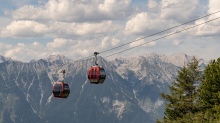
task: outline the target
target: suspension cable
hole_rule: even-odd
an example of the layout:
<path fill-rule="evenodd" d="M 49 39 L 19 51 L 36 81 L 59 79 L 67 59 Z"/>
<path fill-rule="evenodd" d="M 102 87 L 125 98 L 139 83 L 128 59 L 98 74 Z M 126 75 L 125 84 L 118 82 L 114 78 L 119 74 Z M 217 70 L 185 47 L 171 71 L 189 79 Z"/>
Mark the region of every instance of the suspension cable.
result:
<path fill-rule="evenodd" d="M 194 21 L 207 17 L 220 12 L 220 11 L 219 11 L 212 13 L 201 17 L 190 21 L 184 23 L 170 28 L 164 30 L 150 35 L 145 37 L 140 38 L 135 40 L 121 45 L 107 50 L 100 52 L 100 54 L 103 53 L 107 52 L 120 47 L 130 44 L 134 42 L 139 41 L 146 38 L 151 37 L 156 35 L 167 31 L 181 26 L 184 25 L 185 25 Z"/>

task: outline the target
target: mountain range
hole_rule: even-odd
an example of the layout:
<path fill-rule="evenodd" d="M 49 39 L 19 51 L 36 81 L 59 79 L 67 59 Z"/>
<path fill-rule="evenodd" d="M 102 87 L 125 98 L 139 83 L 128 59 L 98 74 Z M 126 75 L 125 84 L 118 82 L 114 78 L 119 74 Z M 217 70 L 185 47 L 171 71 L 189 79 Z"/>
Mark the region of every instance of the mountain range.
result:
<path fill-rule="evenodd" d="M 98 57 L 98 59 L 102 59 L 97 63 L 101 66 L 103 66 L 106 72 L 106 81 L 102 84 L 90 84 L 87 78 L 87 74 L 90 67 L 94 65 L 94 58 L 90 58 L 73 62 L 75 60 L 67 58 L 63 55 L 52 55 L 46 58 L 38 60 L 32 60 L 27 63 L 0 56 L 0 89 L 3 91 L 0 91 L 0 123 L 28 123 L 32 122 L 37 123 L 41 123 L 45 122 L 50 123 L 67 122 L 88 123 L 109 123 L 155 123 L 156 118 L 160 118 L 164 116 L 164 101 L 161 99 L 159 94 L 163 91 L 169 93 L 168 87 L 177 75 L 177 71 L 185 64 L 189 63 L 193 57 L 182 53 L 169 56 L 153 53 L 149 53 L 135 57 L 125 58 L 116 58 L 112 60 L 103 59 L 102 57 Z M 67 71 L 65 81 L 70 85 L 70 96 L 66 99 L 58 99 L 53 97 L 52 92 L 53 85 L 61 80 L 61 75 L 59 72 L 64 69 Z M 209 63 L 203 59 L 196 56 L 200 61 L 199 65 L 203 68 Z"/>

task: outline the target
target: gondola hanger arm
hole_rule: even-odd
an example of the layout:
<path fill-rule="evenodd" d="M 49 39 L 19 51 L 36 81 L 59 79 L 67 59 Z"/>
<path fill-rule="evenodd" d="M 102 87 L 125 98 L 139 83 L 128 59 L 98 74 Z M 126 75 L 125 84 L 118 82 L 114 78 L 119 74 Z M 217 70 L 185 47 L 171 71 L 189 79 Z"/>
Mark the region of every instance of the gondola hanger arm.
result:
<path fill-rule="evenodd" d="M 98 66 L 97 59 L 97 55 L 100 53 L 98 52 L 94 52 L 95 58 L 95 62 L 96 66 Z"/>
<path fill-rule="evenodd" d="M 63 80 L 60 81 L 63 83 L 64 83 L 65 75 L 65 70 L 62 70 L 61 73 L 63 73 Z"/>

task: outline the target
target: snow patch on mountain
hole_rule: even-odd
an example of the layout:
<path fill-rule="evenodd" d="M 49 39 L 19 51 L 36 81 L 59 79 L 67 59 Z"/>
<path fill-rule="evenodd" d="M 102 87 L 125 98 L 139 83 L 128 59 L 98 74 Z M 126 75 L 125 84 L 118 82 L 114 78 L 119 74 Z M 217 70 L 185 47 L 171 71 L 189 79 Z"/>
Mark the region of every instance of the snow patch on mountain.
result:
<path fill-rule="evenodd" d="M 113 110 L 114 108 L 116 115 L 117 113 L 117 117 L 120 119 L 123 117 L 121 116 L 125 108 L 125 103 L 127 102 L 115 100 L 113 102 Z"/>
<path fill-rule="evenodd" d="M 109 103 L 110 102 L 110 98 L 108 97 L 103 97 L 100 99 L 102 102 L 103 103 Z"/>
<path fill-rule="evenodd" d="M 39 105 L 41 105 L 43 97 L 43 93 L 42 91 L 40 101 Z"/>
<path fill-rule="evenodd" d="M 45 107 L 48 103 L 49 105 L 53 96 L 53 94 L 50 96 L 49 97 L 47 100 L 47 104 L 46 102 Z"/>
<path fill-rule="evenodd" d="M 124 94 L 123 88 L 121 88 L 121 92 L 125 95 L 132 100 L 131 96 L 130 98 L 125 92 Z"/>
<path fill-rule="evenodd" d="M 155 103 L 154 106 L 154 108 L 156 108 L 162 105 L 163 104 L 163 100 L 158 99 Z"/>
<path fill-rule="evenodd" d="M 139 98 L 138 100 L 136 93 L 138 92 L 133 89 L 133 93 L 135 97 L 135 100 L 136 98 L 139 103 Z"/>
<path fill-rule="evenodd" d="M 87 79 L 84 84 L 82 86 L 82 90 L 80 91 L 80 95 L 81 94 L 85 85 L 88 81 Z"/>
<path fill-rule="evenodd" d="M 149 112 L 150 112 L 153 105 L 153 103 L 152 103 L 150 98 L 148 98 L 144 100 L 140 100 L 138 104 L 144 111 L 148 113 Z"/>
<path fill-rule="evenodd" d="M 148 98 L 144 100 L 140 100 L 138 104 L 144 111 L 148 113 L 151 112 L 152 112 L 157 108 L 163 105 L 164 101 L 163 103 L 163 100 L 157 99 L 157 101 L 156 102 L 152 102 L 150 98 Z"/>

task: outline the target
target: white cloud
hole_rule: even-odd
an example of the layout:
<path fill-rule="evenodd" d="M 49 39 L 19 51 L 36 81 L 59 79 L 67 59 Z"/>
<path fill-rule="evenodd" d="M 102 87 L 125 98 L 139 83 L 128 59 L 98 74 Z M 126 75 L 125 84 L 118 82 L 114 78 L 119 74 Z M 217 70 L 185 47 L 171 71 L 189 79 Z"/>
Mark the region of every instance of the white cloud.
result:
<path fill-rule="evenodd" d="M 209 0 L 209 6 L 208 4 L 209 10 L 208 11 L 209 13 L 213 13 L 219 11 L 219 9 L 220 1 L 218 0 Z M 215 16 L 219 17 L 220 13 L 216 13 L 218 14 L 215 14 Z"/>
<path fill-rule="evenodd" d="M 176 46 L 181 44 L 185 41 L 182 40 L 173 40 L 175 41 L 171 44 Z"/>
<path fill-rule="evenodd" d="M 113 38 L 111 42 L 113 46 L 115 46 L 119 44 L 120 44 L 120 40 L 119 40 L 115 38 Z"/>
<path fill-rule="evenodd" d="M 159 2 L 157 2 L 154 0 L 149 0 L 148 2 L 148 6 L 149 12 L 143 12 L 139 13 L 126 22 L 126 26 L 123 34 L 145 35 L 147 35 L 156 33 L 175 26 L 181 23 L 191 20 L 196 17 L 197 8 L 198 2 L 198 0 L 163 0 Z M 155 11 L 157 12 L 151 12 L 151 10 Z M 168 33 L 170 32 L 169 30 Z"/>
<path fill-rule="evenodd" d="M 13 46 L 11 45 L 6 44 L 2 43 L 0 43 L 0 52 L 4 54 L 5 52 L 6 51 L 13 48 Z"/>
<path fill-rule="evenodd" d="M 220 19 L 218 19 L 200 26 L 195 30 L 195 33 L 192 33 L 196 36 L 219 36 L 220 32 Z M 218 0 L 209 0 L 209 4 L 208 6 L 209 8 L 208 13 L 210 13 L 210 14 L 215 12 L 220 11 L 219 7 L 217 6 L 220 5 L 220 1 Z M 203 22 L 207 21 L 220 17 L 220 12 L 218 13 L 217 13 L 211 16 L 207 19 L 204 19 L 196 21 L 196 24 L 205 23 Z"/>
<path fill-rule="evenodd" d="M 52 34 L 53 34 L 57 37 L 74 36 L 89 36 L 87 35 L 94 36 L 99 36 L 104 34 L 108 34 L 109 33 L 114 32 L 122 27 L 118 26 L 120 25 L 115 25 L 111 22 L 113 21 L 102 21 L 104 22 L 96 23 L 71 23 L 59 22 L 51 23 L 50 28 L 51 26 Z"/>
<path fill-rule="evenodd" d="M 122 43 L 119 39 L 108 37 L 104 37 L 101 41 L 99 39 L 85 40 L 86 41 L 80 40 L 76 40 L 60 38 L 56 38 L 53 42 L 50 42 L 45 45 L 40 44 L 39 42 L 35 42 L 26 46 L 24 43 L 19 43 L 15 46 L 13 45 L 9 45 L 2 43 L 0 43 L 0 49 L 1 55 L 3 55 L 6 57 L 10 57 L 13 59 L 28 62 L 33 59 L 41 59 L 53 54 L 61 54 L 66 56 L 70 58 L 74 58 L 78 59 L 79 58 L 86 57 L 93 54 L 93 52 L 97 51 L 98 52 L 106 50 L 116 46 Z"/>
<path fill-rule="evenodd" d="M 49 43 L 47 43 L 46 47 L 49 49 L 54 49 L 52 50 L 57 49 L 63 48 L 61 49 L 68 47 L 66 46 L 70 46 L 75 43 L 71 41 L 73 40 L 61 39 L 63 38 L 57 38 L 59 39 L 54 39 L 54 41 Z"/>
<path fill-rule="evenodd" d="M 191 20 L 195 16 L 196 12 L 197 8 L 196 10 L 198 4 L 198 0 L 162 0 L 160 3 L 161 7 L 160 14 L 161 18 L 166 19 L 171 19 L 181 23 Z"/>
<path fill-rule="evenodd" d="M 132 43 L 128 46 L 133 47 L 143 44 L 145 45 L 141 45 L 144 46 L 152 47 L 157 45 L 156 41 L 150 42 L 148 43 L 143 39 L 138 38 L 136 39 L 137 41 Z M 143 43 L 147 43 L 148 44 L 146 44 Z M 140 40 L 139 41 L 139 39 L 140 39 Z"/>
<path fill-rule="evenodd" d="M 106 18 L 113 19 L 127 17 L 131 14 L 132 11 L 131 0 L 105 0 L 103 4 L 99 4 L 98 8 L 99 12 L 103 15 L 105 15 Z"/>
<path fill-rule="evenodd" d="M 152 47 L 157 45 L 156 41 L 152 41 L 154 42 L 151 42 L 145 45 Z"/>
<path fill-rule="evenodd" d="M 153 9 L 151 8 L 156 8 L 158 5 L 158 3 L 154 0 L 149 0 L 148 3 L 148 8 Z"/>
<path fill-rule="evenodd" d="M 92 0 L 88 1 L 80 0 L 50 0 L 44 5 L 35 6 L 33 5 L 26 5 L 11 12 L 13 19 L 20 20 L 26 19 L 29 20 L 42 21 L 46 21 L 50 20 L 66 22 L 66 21 L 71 22 L 81 22 L 96 21 L 112 19 L 120 19 L 125 18 L 131 14 L 132 9 L 131 4 L 131 0 Z"/>
<path fill-rule="evenodd" d="M 149 0 L 147 6 L 148 4 L 148 11 L 157 12 L 160 10 L 160 6 L 159 2 L 158 2 L 155 0 Z"/>
<path fill-rule="evenodd" d="M 13 21 L 12 23 L 5 28 L 2 28 L 1 33 L 1 37 L 40 37 L 45 35 L 46 32 L 47 34 L 50 30 L 46 25 L 33 21 Z"/>
<path fill-rule="evenodd" d="M 3 17 L 0 17 L 1 22 L 0 25 L 0 30 L 4 27 L 5 27 L 13 21 L 12 19 Z"/>
<path fill-rule="evenodd" d="M 135 16 L 129 20 L 127 21 L 126 26 L 124 30 L 124 34 L 143 35 L 148 35 L 156 33 L 175 26 L 180 24 L 181 23 L 189 21 L 196 17 L 197 7 L 199 3 L 198 0 L 162 0 L 161 2 L 157 2 L 154 0 L 150 0 L 148 3 L 148 8 L 159 10 L 154 14 L 150 12 L 145 12 L 139 13 Z M 166 38 L 171 39 L 177 39 L 190 37 L 195 36 L 202 36 L 200 37 L 209 36 L 219 36 L 220 30 L 220 19 L 199 26 L 182 32 L 168 37 Z M 166 32 L 171 34 L 171 33 L 182 30 L 195 25 L 200 24 L 220 16 L 220 13 L 218 13 L 206 18 L 198 20 L 193 24 L 193 23 L 179 27 L 173 30 L 168 31 Z M 209 3 L 208 8 L 209 6 L 208 13 L 211 13 L 209 14 L 216 12 L 220 10 L 218 6 L 219 0 L 210 0 Z"/>
<path fill-rule="evenodd" d="M 197 27 L 193 34 L 191 35 L 198 36 L 218 36 L 220 33 L 220 21 L 218 20 L 216 20 L 210 23 L 207 23 Z M 196 21 L 196 24 L 204 23 L 206 21 L 210 20 L 209 18 L 208 20 L 204 20 Z"/>
<path fill-rule="evenodd" d="M 92 37 L 101 36 L 116 31 L 121 28 L 119 25 L 116 25 L 111 22 L 113 21 L 105 21 L 98 23 L 76 23 L 56 22 L 51 22 L 46 25 L 38 22 L 33 21 L 29 21 L 25 20 L 27 21 L 14 21 L 9 25 L 5 28 L 2 29 L 1 33 L 1 37 L 43 37 L 47 35 L 52 35 L 56 37 L 70 37 L 75 38 L 73 37 L 80 36 L 87 37 L 94 36 Z"/>
<path fill-rule="evenodd" d="M 119 45 L 123 44 L 125 42 L 119 41 L 121 40 L 114 38 L 110 38 L 109 36 L 105 36 L 107 37 L 104 37 L 100 43 L 96 42 L 99 44 L 97 48 L 95 49 L 100 51 L 101 50 L 106 50 Z"/>
<path fill-rule="evenodd" d="M 126 22 L 126 26 L 124 32 L 124 34 L 131 34 L 142 35 L 153 34 L 159 31 L 161 31 L 168 28 L 174 24 L 169 21 L 162 19 L 156 14 L 144 12 L 141 13 L 137 14 L 136 16 L 132 18 L 128 21 Z"/>
<path fill-rule="evenodd" d="M 182 37 L 182 38 L 185 37 L 195 36 L 204 37 L 208 37 L 219 36 L 220 32 L 220 19 L 216 20 L 213 21 L 208 23 L 202 24 L 203 23 L 207 21 L 209 21 L 218 17 L 220 17 L 220 13 L 218 13 L 213 15 L 212 15 L 207 18 L 201 19 L 196 21 L 194 25 L 189 25 L 185 26 L 177 30 L 182 30 L 182 29 L 190 27 L 196 25 L 203 24 L 201 25 L 196 27 L 180 33 L 180 34 L 173 36 L 170 37 L 173 39 L 174 39 Z M 211 14 L 215 12 L 220 11 L 218 4 L 220 4 L 220 1 L 218 0 L 209 0 L 208 11 L 209 14 Z"/>
<path fill-rule="evenodd" d="M 25 45 L 24 43 L 18 43 L 18 45 L 16 46 L 11 45 L 3 52 L 2 53 L 5 57 L 9 57 L 13 59 L 23 61 L 28 62 L 33 59 L 39 59 L 44 58 L 52 54 L 52 52 L 48 52 L 48 51 L 47 47 L 44 46 L 38 42 L 35 42 L 29 45 Z M 5 45 L 7 45 L 6 43 Z"/>

